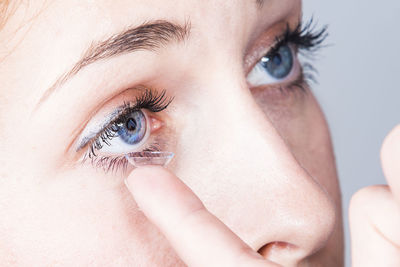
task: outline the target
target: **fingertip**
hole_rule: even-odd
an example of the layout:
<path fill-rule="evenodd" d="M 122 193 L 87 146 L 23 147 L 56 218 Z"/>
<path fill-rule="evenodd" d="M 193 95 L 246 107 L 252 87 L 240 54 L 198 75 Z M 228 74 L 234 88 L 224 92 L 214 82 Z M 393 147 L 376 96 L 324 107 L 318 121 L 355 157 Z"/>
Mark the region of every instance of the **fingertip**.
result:
<path fill-rule="evenodd" d="M 389 183 L 397 181 L 400 177 L 399 158 L 400 160 L 400 125 L 398 125 L 388 134 L 383 143 L 381 150 L 381 162 L 384 173 Z"/>
<path fill-rule="evenodd" d="M 163 167 L 155 165 L 147 165 L 145 166 L 137 167 L 132 170 L 129 174 L 125 180 L 126 180 L 127 185 L 131 185 L 130 184 L 135 182 L 139 177 L 150 177 L 155 175 L 152 173 L 156 173 L 161 174 L 167 170 L 163 168 Z"/>
<path fill-rule="evenodd" d="M 173 173 L 170 171 L 160 166 L 144 166 L 136 169 L 127 177 L 125 183 L 131 193 L 142 210 L 149 208 L 154 210 L 163 208 L 167 210 L 167 206 L 174 207 L 182 210 L 188 207 L 197 206 L 200 201 L 190 188 Z"/>
<path fill-rule="evenodd" d="M 392 129 L 388 135 L 385 138 L 382 145 L 381 150 L 381 157 L 382 161 L 384 161 L 392 156 L 393 156 L 394 153 L 399 152 L 400 152 L 400 125 L 398 125 L 393 129 Z"/>
<path fill-rule="evenodd" d="M 194 210 L 198 210 L 204 207 L 200 200 L 187 185 L 171 172 L 163 167 L 157 166 L 144 166 L 136 169 L 130 174 L 125 181 L 126 185 L 131 193 L 141 211 L 145 214 L 148 219 L 166 233 L 172 231 L 171 227 L 178 224 L 185 216 Z"/>
<path fill-rule="evenodd" d="M 135 198 L 141 195 L 150 195 L 156 193 L 153 191 L 160 188 L 162 182 L 166 179 L 170 179 L 173 174 L 164 168 L 160 166 L 152 165 L 147 165 L 149 166 L 144 166 L 134 169 L 128 176 L 124 181 L 131 194 L 133 194 Z"/>

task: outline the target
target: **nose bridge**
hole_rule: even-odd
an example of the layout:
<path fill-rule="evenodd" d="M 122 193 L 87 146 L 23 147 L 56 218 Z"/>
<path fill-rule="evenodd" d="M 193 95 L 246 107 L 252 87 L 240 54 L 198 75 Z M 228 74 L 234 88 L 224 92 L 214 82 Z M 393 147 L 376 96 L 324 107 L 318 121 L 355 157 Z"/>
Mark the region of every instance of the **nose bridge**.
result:
<path fill-rule="evenodd" d="M 248 89 L 241 82 L 225 81 L 221 83 L 214 83 L 213 87 L 206 90 L 213 93 L 211 104 L 195 119 L 203 127 L 197 131 L 197 143 L 205 144 L 198 155 L 191 154 L 190 159 L 200 158 L 203 165 L 199 167 L 197 182 L 193 183 L 194 189 L 209 209 L 254 249 L 258 250 L 266 244 L 276 242 L 285 242 L 300 248 L 300 257 L 308 255 L 320 247 L 327 240 L 334 223 L 334 210 L 331 202 L 321 188 L 297 162 L 282 138 L 267 117 L 257 105 Z M 209 93 L 206 99 L 211 99 Z M 324 217 L 320 216 L 323 212 Z"/>

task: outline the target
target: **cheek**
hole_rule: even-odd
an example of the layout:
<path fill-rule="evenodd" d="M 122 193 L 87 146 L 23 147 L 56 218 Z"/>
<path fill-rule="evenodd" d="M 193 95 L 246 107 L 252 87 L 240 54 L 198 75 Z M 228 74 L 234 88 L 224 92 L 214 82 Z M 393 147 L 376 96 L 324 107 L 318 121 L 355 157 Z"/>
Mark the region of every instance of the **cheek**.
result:
<path fill-rule="evenodd" d="M 1 259 L 7 259 L 21 265 L 44 265 L 44 261 L 53 266 L 56 261 L 68 265 L 84 265 L 89 266 L 93 262 L 101 262 L 106 265 L 137 266 L 153 266 L 165 262 L 175 262 L 170 266 L 179 265 L 174 255 L 160 233 L 152 226 L 138 209 L 123 183 L 116 183 L 112 186 L 101 179 L 102 174 L 79 170 L 54 177 L 50 180 L 32 184 L 25 183 L 8 193 L 1 194 L 7 202 L 2 201 L 2 219 L 0 223 L 1 242 L 3 246 Z M 155 254 L 154 250 L 163 251 Z"/>

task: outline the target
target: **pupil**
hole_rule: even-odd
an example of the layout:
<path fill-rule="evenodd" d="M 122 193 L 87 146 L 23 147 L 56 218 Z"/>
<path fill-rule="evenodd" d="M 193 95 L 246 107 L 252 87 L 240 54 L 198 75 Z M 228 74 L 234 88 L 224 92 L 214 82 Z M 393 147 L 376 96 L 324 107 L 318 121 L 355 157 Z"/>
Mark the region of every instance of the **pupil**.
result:
<path fill-rule="evenodd" d="M 293 67 L 294 60 L 292 52 L 288 45 L 284 45 L 275 53 L 271 55 L 267 55 L 266 57 L 262 59 L 261 63 L 264 68 L 269 75 L 276 79 L 282 79 L 289 75 Z"/>
<path fill-rule="evenodd" d="M 131 114 L 124 119 L 119 127 L 118 134 L 119 138 L 125 143 L 129 145 L 133 145 L 137 144 L 142 141 L 146 134 L 146 118 L 142 111 L 138 110 L 130 113 Z"/>
<path fill-rule="evenodd" d="M 129 118 L 126 123 L 126 127 L 128 131 L 135 131 L 137 125 L 134 119 L 130 118 Z"/>
<path fill-rule="evenodd" d="M 273 59 L 273 63 L 278 66 L 281 65 L 282 61 L 282 58 L 280 54 L 278 54 L 274 56 Z"/>

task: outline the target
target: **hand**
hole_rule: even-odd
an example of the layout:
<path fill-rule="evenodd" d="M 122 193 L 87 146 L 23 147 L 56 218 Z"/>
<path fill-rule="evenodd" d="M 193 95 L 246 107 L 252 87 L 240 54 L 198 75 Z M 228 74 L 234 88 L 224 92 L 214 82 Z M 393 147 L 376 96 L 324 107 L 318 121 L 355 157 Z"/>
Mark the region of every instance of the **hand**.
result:
<path fill-rule="evenodd" d="M 216 217 L 208 211 L 198 197 L 194 194 L 192 190 L 173 174 L 162 167 L 154 166 L 146 166 L 134 170 L 126 180 L 126 184 L 140 208 L 151 222 L 155 224 L 165 236 L 180 257 L 190 267 L 235 266 L 264 267 L 279 266 L 269 261 L 265 260 L 262 256 L 252 249 Z"/>
<path fill-rule="evenodd" d="M 356 193 L 351 200 L 350 209 L 350 222 L 352 245 L 352 267 L 385 266 L 400 266 L 400 126 L 397 126 L 385 140 L 381 153 L 382 166 L 389 186 L 383 185 L 371 186 L 363 189 Z"/>

